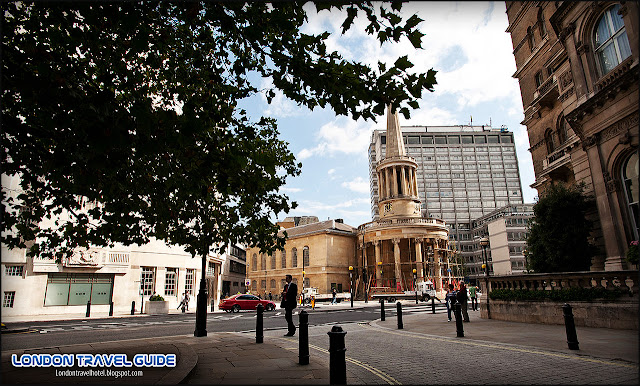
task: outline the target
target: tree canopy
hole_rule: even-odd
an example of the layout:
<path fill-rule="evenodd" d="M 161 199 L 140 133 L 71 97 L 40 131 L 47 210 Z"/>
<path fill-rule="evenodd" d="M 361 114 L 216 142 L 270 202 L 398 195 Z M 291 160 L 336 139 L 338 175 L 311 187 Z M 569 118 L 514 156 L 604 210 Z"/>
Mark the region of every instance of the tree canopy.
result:
<path fill-rule="evenodd" d="M 315 35 L 300 33 L 307 16 L 301 2 L 188 2 L 3 2 L 2 65 L 3 174 L 20 177 L 22 192 L 15 198 L 3 189 L 3 242 L 10 248 L 29 248 L 29 254 L 61 258 L 77 247 L 143 244 L 153 237 L 184 248 L 194 255 L 205 255 L 225 246 L 229 240 L 259 247 L 268 252 L 284 245 L 269 217 L 297 206 L 278 191 L 288 177 L 299 175 L 301 166 L 278 135 L 277 121 L 269 117 L 251 117 L 237 105 L 241 100 L 263 92 L 270 104 L 277 89 L 302 107 L 330 107 L 336 114 L 371 120 L 383 114 L 387 103 L 409 117 L 409 107 L 416 108 L 424 90 L 433 91 L 435 72 L 411 73 L 412 64 L 404 55 L 391 64 L 379 62 L 377 68 L 344 59 L 339 53 L 327 51 L 328 32 Z M 423 35 L 416 27 L 422 20 L 415 15 L 403 20 L 400 1 L 381 6 L 370 3 L 346 4 L 317 2 L 317 10 L 344 10 L 343 33 L 352 27 L 356 17 L 363 14 L 369 22 L 365 31 L 383 43 L 408 38 L 415 48 L 420 48 Z M 270 78 L 274 88 L 260 89 L 254 79 Z M 78 197 L 99 203 L 86 211 Z"/>
<path fill-rule="evenodd" d="M 588 241 L 592 223 L 586 216 L 587 212 L 592 208 L 594 202 L 583 193 L 584 185 L 579 185 L 568 187 L 563 184 L 554 184 L 547 188 L 533 208 L 535 217 L 529 224 L 529 234 L 527 240 L 527 268 L 538 273 L 588 271 L 591 264 L 591 259 L 596 249 Z"/>

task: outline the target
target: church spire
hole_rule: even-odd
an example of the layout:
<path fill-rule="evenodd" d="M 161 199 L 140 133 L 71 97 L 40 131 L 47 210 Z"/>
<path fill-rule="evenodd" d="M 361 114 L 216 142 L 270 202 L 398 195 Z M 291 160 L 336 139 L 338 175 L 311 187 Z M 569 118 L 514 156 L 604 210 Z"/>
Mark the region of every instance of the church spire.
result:
<path fill-rule="evenodd" d="M 386 154 L 385 158 L 388 158 L 407 155 L 406 154 L 402 134 L 400 127 L 399 122 L 397 111 L 392 112 L 391 105 L 387 105 L 387 129 L 386 133 L 387 137 L 386 150 Z"/>

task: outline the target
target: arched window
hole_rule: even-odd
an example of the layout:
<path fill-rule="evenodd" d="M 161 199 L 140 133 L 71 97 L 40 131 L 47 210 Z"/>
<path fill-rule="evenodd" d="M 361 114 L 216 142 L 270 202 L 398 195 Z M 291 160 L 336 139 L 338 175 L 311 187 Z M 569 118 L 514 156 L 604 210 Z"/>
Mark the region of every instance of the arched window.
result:
<path fill-rule="evenodd" d="M 276 281 L 275 279 L 271 279 L 270 282 L 270 288 L 275 288 L 276 286 Z"/>
<path fill-rule="evenodd" d="M 257 270 L 257 255 L 254 253 L 252 257 L 252 270 L 255 271 Z"/>
<path fill-rule="evenodd" d="M 639 233 L 637 219 L 640 214 L 639 205 L 639 162 L 638 153 L 636 151 L 622 164 L 621 177 L 624 187 L 625 196 L 632 228 L 634 233 L 634 239 L 638 241 Z"/>
<path fill-rule="evenodd" d="M 252 286 L 251 289 L 255 291 L 257 291 L 258 290 L 257 285 L 257 280 L 253 280 L 252 282 Z"/>
<path fill-rule="evenodd" d="M 594 31 L 594 50 L 601 76 L 605 75 L 625 59 L 631 55 L 631 51 L 622 16 L 618 14 L 621 5 L 617 4 L 605 11 L 596 24 Z"/>
<path fill-rule="evenodd" d="M 307 267 L 310 265 L 309 254 L 309 247 L 307 246 L 306 245 L 303 249 L 303 267 Z"/>
<path fill-rule="evenodd" d="M 556 147 L 554 142 L 553 133 L 551 129 L 547 129 L 545 133 L 545 141 L 547 149 L 547 153 L 549 154 L 553 153 Z"/>
<path fill-rule="evenodd" d="M 282 250 L 281 255 L 281 268 L 286 268 L 286 250 Z"/>
<path fill-rule="evenodd" d="M 532 29 L 533 28 L 529 27 L 527 29 L 527 39 L 530 50 L 531 51 L 533 51 L 535 47 L 535 41 Z"/>
<path fill-rule="evenodd" d="M 274 252 L 270 254 L 271 265 L 271 269 L 275 269 L 276 267 L 276 257 L 275 252 Z"/>
<path fill-rule="evenodd" d="M 558 133 L 559 145 L 561 145 L 565 143 L 568 137 L 568 125 L 564 117 L 565 116 L 561 116 L 558 122 Z"/>
<path fill-rule="evenodd" d="M 266 270 L 266 256 L 263 252 L 261 255 L 261 270 Z"/>
<path fill-rule="evenodd" d="M 547 31 L 545 23 L 544 16 L 542 10 L 542 8 L 541 7 L 538 11 L 537 19 L 540 30 L 540 35 L 543 37 L 547 35 Z"/>
<path fill-rule="evenodd" d="M 292 248 L 292 268 L 296 268 L 297 266 L 297 250 L 296 248 Z"/>

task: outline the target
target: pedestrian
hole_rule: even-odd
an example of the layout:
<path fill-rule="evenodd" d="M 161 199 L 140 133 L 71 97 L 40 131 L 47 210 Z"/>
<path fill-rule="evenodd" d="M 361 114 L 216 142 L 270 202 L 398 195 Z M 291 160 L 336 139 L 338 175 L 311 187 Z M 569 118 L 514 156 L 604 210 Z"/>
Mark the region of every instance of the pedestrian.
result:
<path fill-rule="evenodd" d="M 471 299 L 472 311 L 477 311 L 478 307 L 477 299 L 477 295 L 478 287 L 475 285 L 473 285 L 469 287 L 469 292 Z"/>
<path fill-rule="evenodd" d="M 450 323 L 451 319 L 452 321 L 451 312 L 456 301 L 456 291 L 455 293 L 453 284 L 449 284 L 447 293 L 445 297 L 445 304 L 446 302 L 448 320 Z"/>
<path fill-rule="evenodd" d="M 468 307 L 468 298 L 467 289 L 464 283 L 465 282 L 460 282 L 459 287 L 459 289 L 456 295 L 456 299 L 457 301 L 461 306 L 461 310 L 464 322 L 470 322 L 469 317 L 467 309 Z"/>
<path fill-rule="evenodd" d="M 183 295 L 182 299 L 177 308 L 178 309 L 179 309 L 184 306 L 185 308 L 186 306 L 186 295 L 187 297 L 186 293 L 183 293 Z"/>
<path fill-rule="evenodd" d="M 282 297 L 281 308 L 285 308 L 285 319 L 288 325 L 288 333 L 284 336 L 292 336 L 295 334 L 296 328 L 293 322 L 292 311 L 297 306 L 296 302 L 297 294 L 297 285 L 294 283 L 292 283 L 292 275 L 287 274 L 285 278 L 286 284 L 284 288 L 282 293 Z"/>
<path fill-rule="evenodd" d="M 336 304 L 337 293 L 335 288 L 332 288 L 332 299 L 331 304 Z"/>
<path fill-rule="evenodd" d="M 272 295 L 271 290 L 268 295 L 268 298 L 271 302 L 273 299 Z"/>

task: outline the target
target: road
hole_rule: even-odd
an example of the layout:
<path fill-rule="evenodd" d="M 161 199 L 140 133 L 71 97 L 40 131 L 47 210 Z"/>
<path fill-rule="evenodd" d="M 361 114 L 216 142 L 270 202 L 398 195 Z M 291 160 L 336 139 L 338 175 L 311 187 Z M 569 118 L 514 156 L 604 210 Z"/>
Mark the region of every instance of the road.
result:
<path fill-rule="evenodd" d="M 2 351 L 21 349 L 49 347 L 61 345 L 89 343 L 192 334 L 195 328 L 195 315 L 191 313 L 139 317 L 113 318 L 46 322 L 11 323 L 11 329 L 30 328 L 33 333 L 2 334 Z M 374 307 L 361 309 L 346 309 L 334 311 L 317 311 L 305 309 L 309 315 L 309 323 L 311 327 L 340 323 L 367 322 L 380 318 L 380 310 Z M 207 332 L 242 332 L 255 331 L 256 321 L 256 311 L 242 311 L 238 313 L 221 313 L 207 314 Z M 279 309 L 271 312 L 265 312 L 263 322 L 264 330 L 286 330 L 286 322 L 284 318 L 284 312 Z M 432 308 L 421 302 L 421 306 L 407 307 L 404 312 L 430 312 Z M 385 313 L 389 317 L 395 317 L 396 309 L 388 306 Z M 294 310 L 294 321 L 297 325 L 297 316 L 301 309 Z M 443 312 L 442 306 L 438 304 L 438 312 Z"/>

